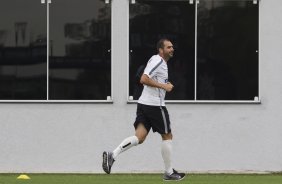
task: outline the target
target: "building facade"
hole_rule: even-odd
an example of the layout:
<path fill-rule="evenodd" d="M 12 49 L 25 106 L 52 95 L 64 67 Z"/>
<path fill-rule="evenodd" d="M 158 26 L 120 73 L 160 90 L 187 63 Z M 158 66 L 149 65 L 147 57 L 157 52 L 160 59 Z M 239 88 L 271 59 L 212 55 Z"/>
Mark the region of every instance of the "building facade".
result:
<path fill-rule="evenodd" d="M 167 106 L 171 119 L 174 138 L 173 164 L 175 168 L 189 172 L 281 172 L 282 168 L 282 116 L 281 112 L 282 90 L 281 82 L 282 54 L 282 25 L 281 10 L 282 2 L 278 0 L 259 0 L 257 5 L 252 1 L 243 1 L 233 4 L 228 1 L 207 1 L 191 2 L 187 0 L 187 10 L 193 11 L 188 13 L 181 9 L 183 1 L 175 1 L 172 9 L 166 7 L 168 2 L 138 0 L 134 3 L 128 0 L 114 0 L 107 2 L 99 1 L 94 5 L 85 3 L 89 7 L 93 6 L 93 12 L 86 11 L 75 17 L 76 4 L 72 4 L 68 7 L 53 0 L 50 5 L 43 5 L 49 18 L 42 27 L 32 28 L 31 24 L 37 25 L 37 21 L 25 23 L 29 20 L 29 15 L 21 19 L 11 18 L 13 22 L 9 28 L 2 25 L 10 18 L 1 16 L 0 31 L 0 74 L 1 78 L 0 97 L 0 173 L 18 172 L 53 173 L 102 173 L 102 151 L 114 149 L 123 138 L 134 133 L 133 125 L 136 107 L 134 83 L 136 70 L 148 56 L 154 53 L 154 44 L 158 37 L 169 37 L 174 40 L 177 60 L 173 60 L 171 68 L 173 79 L 177 85 L 176 92 L 168 95 Z M 113 167 L 113 172 L 161 172 L 163 168 L 160 148 L 161 140 L 160 136 L 151 132 L 145 143 L 121 154 Z M 243 30 L 242 35 L 249 35 L 238 43 L 237 39 L 231 31 L 232 25 L 237 25 L 238 31 Z M 256 14 L 258 22 L 254 23 L 247 19 L 233 19 L 252 12 Z M 173 18 L 167 20 L 155 15 L 156 11 L 164 11 Z M 220 70 L 210 70 L 211 63 L 215 63 L 215 57 Z M 150 31 L 157 24 L 166 32 Z M 237 49 L 234 55 L 228 52 L 227 47 Z M 220 19 L 220 24 L 231 22 L 225 26 L 215 27 Z M 232 38 L 228 46 L 224 37 Z M 207 23 L 208 15 L 213 15 L 211 22 Z M 222 61 L 231 61 L 223 68 Z M 137 25 L 147 23 L 147 27 Z M 225 80 L 217 80 L 221 75 Z M 230 71 L 227 75 L 221 71 Z M 253 36 L 259 39 L 249 39 Z M 22 53 L 15 58 L 16 53 Z M 6 9 L 14 6 L 7 5 Z M 192 23 L 187 26 L 187 21 Z M 193 30 L 192 34 L 186 33 Z M 169 26 L 165 27 L 167 21 Z"/>

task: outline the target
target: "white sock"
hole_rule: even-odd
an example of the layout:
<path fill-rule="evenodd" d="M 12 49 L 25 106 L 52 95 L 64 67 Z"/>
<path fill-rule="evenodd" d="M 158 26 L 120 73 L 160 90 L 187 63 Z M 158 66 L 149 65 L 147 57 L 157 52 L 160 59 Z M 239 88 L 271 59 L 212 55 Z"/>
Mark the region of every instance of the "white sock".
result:
<path fill-rule="evenodd" d="M 162 143 L 161 147 L 161 151 L 164 162 L 165 168 L 165 172 L 172 175 L 173 171 L 171 164 L 172 147 L 172 140 L 163 140 Z"/>
<path fill-rule="evenodd" d="M 138 145 L 139 141 L 137 137 L 136 136 L 133 136 L 129 137 L 123 140 L 121 144 L 113 151 L 113 157 L 114 159 L 121 153 L 125 151 L 134 146 Z"/>

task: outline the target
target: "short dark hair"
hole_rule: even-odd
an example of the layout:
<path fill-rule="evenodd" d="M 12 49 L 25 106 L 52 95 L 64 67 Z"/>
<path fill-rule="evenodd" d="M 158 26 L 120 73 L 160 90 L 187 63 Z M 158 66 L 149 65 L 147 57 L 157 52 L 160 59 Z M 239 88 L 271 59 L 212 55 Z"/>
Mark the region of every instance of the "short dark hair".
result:
<path fill-rule="evenodd" d="M 163 50 L 164 46 L 164 42 L 166 41 L 169 41 L 170 43 L 170 40 L 166 38 L 164 38 L 160 39 L 157 43 L 157 50 L 159 53 L 159 49 L 162 48 Z"/>

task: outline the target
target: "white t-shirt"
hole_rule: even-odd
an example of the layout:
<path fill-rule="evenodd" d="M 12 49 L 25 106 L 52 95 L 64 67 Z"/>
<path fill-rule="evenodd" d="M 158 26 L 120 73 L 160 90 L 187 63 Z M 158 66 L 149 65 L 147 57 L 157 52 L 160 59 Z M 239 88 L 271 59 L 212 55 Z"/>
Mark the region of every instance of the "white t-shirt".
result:
<path fill-rule="evenodd" d="M 150 59 L 147 64 L 146 68 L 144 70 L 144 74 L 145 74 L 150 78 L 155 81 L 159 83 L 167 83 L 168 81 L 168 69 L 167 64 L 163 58 L 158 55 L 153 55 Z M 158 88 L 145 85 L 144 86 L 144 87 L 141 95 L 138 101 L 138 103 L 155 106 L 165 106 L 165 100 L 164 102 L 166 91 L 163 89 Z"/>

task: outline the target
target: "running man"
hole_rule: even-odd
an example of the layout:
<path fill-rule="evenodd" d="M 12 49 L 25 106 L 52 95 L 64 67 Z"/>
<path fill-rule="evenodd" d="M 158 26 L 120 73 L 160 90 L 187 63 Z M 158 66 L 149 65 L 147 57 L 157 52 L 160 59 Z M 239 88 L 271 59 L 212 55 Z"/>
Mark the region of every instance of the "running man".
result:
<path fill-rule="evenodd" d="M 106 173 L 110 174 L 112 166 L 119 154 L 135 146 L 144 142 L 151 128 L 152 128 L 153 132 L 158 132 L 162 138 L 161 153 L 165 167 L 165 172 L 162 178 L 166 181 L 181 180 L 185 177 L 185 173 L 179 173 L 172 168 L 171 160 L 172 152 L 172 136 L 169 115 L 164 102 L 166 92 L 171 92 L 174 86 L 168 81 L 168 70 L 167 63 L 169 59 L 173 57 L 174 50 L 173 45 L 169 39 L 160 39 L 157 44 L 157 48 L 158 54 L 152 56 L 148 62 L 140 81 L 144 86 L 142 93 L 138 101 L 137 107 L 136 118 L 134 125 L 135 129 L 135 135 L 124 139 L 118 147 L 113 152 L 103 152 L 103 161 L 102 165 L 103 169 Z"/>

